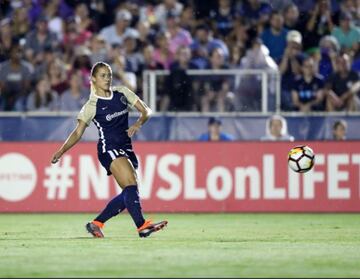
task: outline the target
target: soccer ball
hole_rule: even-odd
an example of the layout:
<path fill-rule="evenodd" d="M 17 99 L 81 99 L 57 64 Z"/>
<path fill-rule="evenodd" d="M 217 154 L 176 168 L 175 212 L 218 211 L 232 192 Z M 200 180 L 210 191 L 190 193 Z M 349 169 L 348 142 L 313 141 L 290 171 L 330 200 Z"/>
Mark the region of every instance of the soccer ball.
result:
<path fill-rule="evenodd" d="M 297 146 L 293 148 L 292 148 L 288 154 L 288 164 L 290 168 L 296 172 L 303 173 L 307 172 L 307 171 L 311 170 L 314 165 L 315 156 L 313 151 L 310 147 L 306 146 Z"/>

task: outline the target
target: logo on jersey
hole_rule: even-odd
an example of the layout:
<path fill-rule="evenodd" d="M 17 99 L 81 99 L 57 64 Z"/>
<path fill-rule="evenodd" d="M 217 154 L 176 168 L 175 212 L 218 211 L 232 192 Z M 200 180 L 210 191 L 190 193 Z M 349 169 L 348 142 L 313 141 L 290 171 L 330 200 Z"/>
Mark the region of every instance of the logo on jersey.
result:
<path fill-rule="evenodd" d="M 125 114 L 128 113 L 128 109 L 125 109 L 125 110 L 118 112 L 114 112 L 116 113 L 106 115 L 106 120 L 109 121 L 110 121 L 115 118 Z"/>
<path fill-rule="evenodd" d="M 123 95 L 120 99 L 120 100 L 124 105 L 128 105 L 128 102 L 126 97 L 124 96 Z"/>

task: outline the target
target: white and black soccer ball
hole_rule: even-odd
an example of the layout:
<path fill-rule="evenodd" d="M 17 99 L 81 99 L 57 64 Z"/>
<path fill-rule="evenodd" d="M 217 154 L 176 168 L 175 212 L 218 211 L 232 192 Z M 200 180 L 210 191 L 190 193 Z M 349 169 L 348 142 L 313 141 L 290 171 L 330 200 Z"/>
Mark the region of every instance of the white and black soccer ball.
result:
<path fill-rule="evenodd" d="M 303 173 L 307 172 L 307 171 L 311 170 L 314 165 L 315 159 L 315 155 L 313 151 L 310 147 L 306 146 L 297 146 L 293 148 L 292 148 L 288 154 L 288 164 L 290 168 L 296 172 Z"/>

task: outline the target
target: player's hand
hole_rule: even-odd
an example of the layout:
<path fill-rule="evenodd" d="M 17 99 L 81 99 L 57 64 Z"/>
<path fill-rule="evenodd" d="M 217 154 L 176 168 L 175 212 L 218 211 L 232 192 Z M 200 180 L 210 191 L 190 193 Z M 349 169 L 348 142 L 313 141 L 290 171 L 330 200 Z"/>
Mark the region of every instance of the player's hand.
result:
<path fill-rule="evenodd" d="M 59 151 L 57 151 L 53 156 L 51 162 L 53 164 L 57 163 L 61 157 L 62 155 L 63 154 Z"/>
<path fill-rule="evenodd" d="M 141 127 L 140 125 L 135 123 L 134 125 L 133 123 L 132 127 L 131 125 L 127 131 L 129 137 L 131 137 L 137 133 L 140 129 Z"/>

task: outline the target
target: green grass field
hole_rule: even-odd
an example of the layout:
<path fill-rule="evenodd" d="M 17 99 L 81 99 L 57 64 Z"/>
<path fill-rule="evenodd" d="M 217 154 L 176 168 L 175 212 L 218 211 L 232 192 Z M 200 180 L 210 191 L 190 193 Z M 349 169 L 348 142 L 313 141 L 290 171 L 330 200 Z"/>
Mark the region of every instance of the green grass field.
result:
<path fill-rule="evenodd" d="M 84 225 L 94 215 L 82 214 L 1 214 L 0 219 L 0 277 L 226 277 L 360 277 L 360 214 L 166 214 L 152 214 L 156 220 L 167 218 L 170 223 L 166 229 L 146 239 L 140 239 L 135 232 L 129 215 L 123 214 L 109 221 L 105 229 L 106 239 L 93 239 L 85 232 Z"/>

